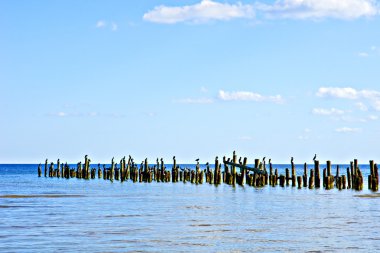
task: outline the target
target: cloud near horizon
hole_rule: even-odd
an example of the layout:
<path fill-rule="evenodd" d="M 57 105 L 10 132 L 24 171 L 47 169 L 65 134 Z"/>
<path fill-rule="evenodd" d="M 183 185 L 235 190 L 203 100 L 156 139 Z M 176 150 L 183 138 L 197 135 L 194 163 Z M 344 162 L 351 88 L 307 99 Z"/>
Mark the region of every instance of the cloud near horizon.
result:
<path fill-rule="evenodd" d="M 250 4 L 243 4 L 237 1 L 235 4 L 223 3 L 211 0 L 201 0 L 200 2 L 192 5 L 176 6 L 170 6 L 162 5 L 154 7 L 154 9 L 147 12 L 143 15 L 143 19 L 148 22 L 167 24 L 186 23 L 203 23 L 214 20 L 225 21 L 239 18 L 250 19 L 255 18 L 255 13 L 262 13 L 264 17 L 278 19 L 317 19 L 331 18 L 347 20 L 375 16 L 380 14 L 380 10 L 378 2 L 373 0 L 278 0 L 271 4 L 258 2 Z"/>
<path fill-rule="evenodd" d="M 314 108 L 312 111 L 313 114 L 320 115 L 328 116 L 335 115 L 342 115 L 346 112 L 344 111 L 339 109 L 333 108 L 329 109 L 319 108 Z"/>
<path fill-rule="evenodd" d="M 335 129 L 335 132 L 342 133 L 356 133 L 361 131 L 361 129 L 359 128 L 341 127 L 343 128 L 339 128 Z"/>
<path fill-rule="evenodd" d="M 322 87 L 317 90 L 316 96 L 324 98 L 336 98 L 343 99 L 356 100 L 365 99 L 365 100 L 370 102 L 372 106 L 376 111 L 380 111 L 380 91 L 363 89 L 364 90 L 358 90 L 354 88 L 348 87 Z M 355 104 L 363 110 L 366 110 L 366 105 L 362 102 Z"/>
<path fill-rule="evenodd" d="M 251 92 L 245 91 L 228 92 L 223 90 L 219 90 L 218 97 L 220 100 L 227 101 L 249 101 L 264 102 L 264 101 L 277 103 L 280 104 L 285 102 L 281 95 L 269 96 L 265 96 L 258 93 Z"/>

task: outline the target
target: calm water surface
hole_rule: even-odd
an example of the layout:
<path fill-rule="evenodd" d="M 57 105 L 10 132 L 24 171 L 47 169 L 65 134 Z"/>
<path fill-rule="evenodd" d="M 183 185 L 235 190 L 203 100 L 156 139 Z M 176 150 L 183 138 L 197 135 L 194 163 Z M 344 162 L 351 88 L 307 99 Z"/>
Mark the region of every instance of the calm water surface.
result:
<path fill-rule="evenodd" d="M 152 183 L 112 182 L 101 179 L 89 180 L 46 178 L 37 178 L 37 165 L 0 165 L 0 252 L 176 252 L 309 252 L 313 251 L 348 252 L 371 252 L 380 251 L 380 198 L 363 198 L 356 195 L 373 194 L 367 190 L 357 192 L 350 190 L 313 190 L 292 188 L 268 187 L 263 188 L 219 186 L 207 185 L 193 185 L 189 183 Z M 368 166 L 361 166 L 363 173 L 368 175 Z M 10 198 L 5 195 L 26 195 L 19 198 Z M 298 175 L 302 174 L 302 166 L 297 166 Z M 281 174 L 285 166 L 278 165 Z"/>

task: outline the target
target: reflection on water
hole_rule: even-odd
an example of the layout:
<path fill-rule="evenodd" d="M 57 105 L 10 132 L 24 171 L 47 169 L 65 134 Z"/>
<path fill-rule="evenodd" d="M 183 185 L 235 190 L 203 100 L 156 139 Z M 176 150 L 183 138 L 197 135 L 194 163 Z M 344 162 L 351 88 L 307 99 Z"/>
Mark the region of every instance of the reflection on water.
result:
<path fill-rule="evenodd" d="M 151 183 L 151 184 L 96 180 L 37 178 L 34 168 L 25 168 L 25 173 L 14 173 L 8 168 L 6 174 L 0 165 L 0 252 L 58 252 L 82 251 L 87 252 L 197 252 L 282 252 L 286 251 L 307 252 L 369 252 L 380 251 L 380 205 L 378 195 L 367 191 L 357 192 L 349 190 L 340 191 L 334 190 L 326 191 L 322 189 L 315 190 L 291 188 L 269 187 L 258 189 L 250 187 L 231 187 L 226 185 L 214 186 L 206 184 L 200 185 L 177 183 Z"/>

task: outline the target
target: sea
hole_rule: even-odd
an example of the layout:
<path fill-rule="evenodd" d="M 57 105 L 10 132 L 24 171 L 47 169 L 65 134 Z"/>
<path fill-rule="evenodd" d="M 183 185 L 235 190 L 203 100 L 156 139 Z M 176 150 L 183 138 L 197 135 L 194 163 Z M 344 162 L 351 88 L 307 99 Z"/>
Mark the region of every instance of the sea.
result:
<path fill-rule="evenodd" d="M 360 165 L 365 180 L 363 191 L 331 189 L 332 190 L 285 187 L 270 187 L 256 188 L 248 186 L 211 185 L 206 183 L 197 185 L 189 183 L 140 183 L 113 181 L 98 179 L 89 180 L 37 177 L 37 165 L 14 164 L 10 165 L 2 164 L 0 168 L 0 252 L 380 252 L 380 196 L 368 190 L 367 181 L 369 170 L 368 165 Z M 273 165 L 283 174 L 287 165 Z M 303 175 L 303 165 L 297 165 L 297 175 Z M 341 174 L 346 172 L 347 165 L 341 165 Z M 194 164 L 185 166 L 194 168 Z"/>

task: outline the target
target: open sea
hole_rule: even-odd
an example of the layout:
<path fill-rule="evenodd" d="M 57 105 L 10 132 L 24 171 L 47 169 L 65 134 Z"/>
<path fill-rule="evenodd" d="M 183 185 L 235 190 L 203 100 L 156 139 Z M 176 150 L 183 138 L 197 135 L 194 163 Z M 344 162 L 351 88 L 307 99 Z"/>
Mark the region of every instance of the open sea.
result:
<path fill-rule="evenodd" d="M 137 183 L 116 181 L 112 182 L 101 179 L 88 180 L 78 179 L 46 178 L 37 176 L 37 165 L 0 165 L 0 252 L 380 252 L 380 196 L 367 190 L 367 176 L 370 170 L 366 164 L 360 166 L 364 176 L 364 190 L 359 192 L 352 190 L 332 190 L 266 186 L 262 188 L 223 185 L 216 186 L 207 184 L 197 185 L 189 183 Z M 283 175 L 286 165 L 274 165 Z M 297 175 L 303 175 L 303 165 L 297 165 Z M 341 174 L 346 172 L 346 166 L 341 166 Z M 321 164 L 321 176 L 324 165 Z"/>

